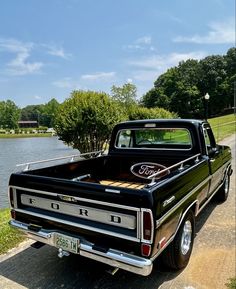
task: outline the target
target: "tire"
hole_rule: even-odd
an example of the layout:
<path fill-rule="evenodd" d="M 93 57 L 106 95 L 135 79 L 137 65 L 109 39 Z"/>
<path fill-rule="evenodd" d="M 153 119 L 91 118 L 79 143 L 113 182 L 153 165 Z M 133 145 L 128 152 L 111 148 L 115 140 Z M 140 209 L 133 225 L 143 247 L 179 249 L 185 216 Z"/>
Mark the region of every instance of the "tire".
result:
<path fill-rule="evenodd" d="M 220 188 L 216 194 L 217 201 L 221 202 L 221 203 L 226 201 L 228 197 L 229 193 L 230 181 L 230 176 L 231 175 L 227 174 L 222 186 Z"/>
<path fill-rule="evenodd" d="M 171 244 L 166 248 L 162 255 L 162 260 L 165 265 L 169 268 L 176 270 L 178 270 L 182 269 L 186 267 L 189 261 L 191 254 L 193 246 L 194 239 L 195 233 L 195 217 L 192 211 L 190 210 L 186 215 L 183 220 L 175 237 Z"/>

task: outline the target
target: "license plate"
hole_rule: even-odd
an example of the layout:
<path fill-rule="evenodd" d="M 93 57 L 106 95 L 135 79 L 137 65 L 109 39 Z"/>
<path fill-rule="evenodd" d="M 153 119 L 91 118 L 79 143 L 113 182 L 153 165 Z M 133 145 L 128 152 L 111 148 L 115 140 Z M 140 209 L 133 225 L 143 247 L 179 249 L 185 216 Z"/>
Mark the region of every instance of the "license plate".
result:
<path fill-rule="evenodd" d="M 55 246 L 64 250 L 67 251 L 74 253 L 78 253 L 79 239 L 78 239 L 61 234 L 57 234 L 59 233 L 55 234 Z"/>

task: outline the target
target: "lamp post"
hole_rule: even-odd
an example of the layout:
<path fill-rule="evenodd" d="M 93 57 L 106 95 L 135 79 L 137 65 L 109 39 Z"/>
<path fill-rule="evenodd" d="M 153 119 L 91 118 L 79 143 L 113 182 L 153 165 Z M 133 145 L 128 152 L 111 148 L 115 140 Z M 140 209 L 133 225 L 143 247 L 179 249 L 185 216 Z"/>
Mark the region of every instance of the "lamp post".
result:
<path fill-rule="evenodd" d="M 208 115 L 208 102 L 210 98 L 210 96 L 207 92 L 204 96 L 204 117 L 207 121 Z"/>

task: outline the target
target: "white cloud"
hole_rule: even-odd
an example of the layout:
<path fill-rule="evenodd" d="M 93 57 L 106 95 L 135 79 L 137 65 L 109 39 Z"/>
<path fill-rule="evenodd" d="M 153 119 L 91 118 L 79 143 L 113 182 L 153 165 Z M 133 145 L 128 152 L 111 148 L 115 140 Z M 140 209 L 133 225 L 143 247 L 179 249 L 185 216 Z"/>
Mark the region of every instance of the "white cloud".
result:
<path fill-rule="evenodd" d="M 135 42 L 139 44 L 144 44 L 148 45 L 152 43 L 152 38 L 149 36 L 144 36 L 139 38 L 135 41 Z"/>
<path fill-rule="evenodd" d="M 78 81 L 75 80 L 69 77 L 65 77 L 65 78 L 55 81 L 52 84 L 55 86 L 61 88 L 78 89 L 79 89 L 79 86 Z"/>
<path fill-rule="evenodd" d="M 64 49 L 62 47 L 58 47 L 50 45 L 43 45 L 48 49 L 47 53 L 53 56 L 59 57 L 67 60 L 71 58 L 72 56 L 72 54 L 68 53 L 66 53 Z"/>
<path fill-rule="evenodd" d="M 42 68 L 43 64 L 42 62 L 32 62 L 28 61 L 31 55 L 32 50 L 35 44 L 31 43 L 23 43 L 17 40 L 13 39 L 0 39 L 0 50 L 16 54 L 15 58 L 10 61 L 7 65 L 7 73 L 13 75 L 21 75 L 32 74 L 40 72 L 41 68 Z"/>
<path fill-rule="evenodd" d="M 188 59 L 195 59 L 199 60 L 203 58 L 207 55 L 205 52 L 199 51 L 195 51 L 197 52 L 183 53 L 173 53 L 166 55 L 154 55 L 137 60 L 133 60 L 128 62 L 128 65 L 133 67 L 136 69 L 134 69 L 132 77 L 136 80 L 141 81 L 148 81 L 156 79 L 159 75 L 163 73 L 169 68 L 177 65 L 181 61 L 185 61 Z"/>
<path fill-rule="evenodd" d="M 123 48 L 125 50 L 147 50 L 154 51 L 155 49 L 153 45 L 152 44 L 152 40 L 151 36 L 144 36 L 135 40 L 132 44 L 124 45 Z"/>
<path fill-rule="evenodd" d="M 41 100 L 43 98 L 40 96 L 36 95 L 35 94 L 34 99 Z"/>
<path fill-rule="evenodd" d="M 82 80 L 97 81 L 97 80 L 108 81 L 114 78 L 116 74 L 115 72 L 97 72 L 99 73 L 90 74 L 86 74 L 81 76 L 81 78 Z"/>
<path fill-rule="evenodd" d="M 199 51 L 198 52 L 182 53 L 173 53 L 166 55 L 153 55 L 139 60 L 135 60 L 129 61 L 129 65 L 142 68 L 148 70 L 162 70 L 168 68 L 166 67 L 171 67 L 177 65 L 180 61 L 184 61 L 188 59 L 201 59 L 205 57 L 207 53 Z"/>
<path fill-rule="evenodd" d="M 206 35 L 199 35 L 197 34 L 190 37 L 179 36 L 173 39 L 174 42 L 186 42 L 200 44 L 234 44 L 236 40 L 235 37 L 235 23 L 233 19 L 229 19 L 228 21 L 224 22 L 214 22 L 210 24 L 209 25 L 210 29 Z"/>

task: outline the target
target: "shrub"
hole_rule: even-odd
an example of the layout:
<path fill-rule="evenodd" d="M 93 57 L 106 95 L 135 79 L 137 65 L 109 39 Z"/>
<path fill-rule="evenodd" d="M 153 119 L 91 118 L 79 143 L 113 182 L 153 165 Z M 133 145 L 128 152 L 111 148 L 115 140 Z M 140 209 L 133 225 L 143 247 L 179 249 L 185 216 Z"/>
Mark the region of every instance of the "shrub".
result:
<path fill-rule="evenodd" d="M 90 91 L 73 91 L 71 97 L 65 100 L 63 104 L 61 104 L 55 120 L 55 129 L 59 138 L 69 145 L 71 145 L 75 148 L 79 149 L 82 152 L 101 150 L 109 138 L 112 130 L 115 124 L 127 118 L 123 110 L 119 104 L 110 98 L 107 94 Z"/>
<path fill-rule="evenodd" d="M 173 118 L 177 117 L 177 115 L 166 110 L 162 108 L 151 108 L 151 109 L 144 107 L 136 105 L 131 105 L 128 109 L 129 120 L 148 119 L 152 119 L 169 118 Z"/>

